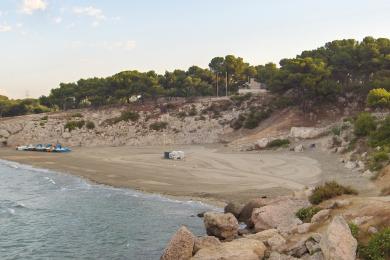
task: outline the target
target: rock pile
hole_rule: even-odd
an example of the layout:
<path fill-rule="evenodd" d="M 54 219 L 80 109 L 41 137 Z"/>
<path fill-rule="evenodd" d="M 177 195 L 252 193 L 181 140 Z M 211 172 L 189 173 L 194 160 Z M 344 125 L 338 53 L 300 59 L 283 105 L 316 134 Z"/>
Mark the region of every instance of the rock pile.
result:
<path fill-rule="evenodd" d="M 260 259 L 283 260 L 301 259 L 312 260 L 335 259 L 356 259 L 356 253 L 357 241 L 352 235 L 348 225 L 343 216 L 339 215 L 332 216 L 332 208 L 346 207 L 351 204 L 343 200 L 332 202 L 330 206 L 321 210 L 311 218 L 311 223 L 304 223 L 296 217 L 296 212 L 300 209 L 311 205 L 306 199 L 288 196 L 271 199 L 263 198 L 253 199 L 245 205 L 230 203 L 225 207 L 225 213 L 209 212 L 204 213 L 204 223 L 208 236 L 199 237 L 195 238 L 184 226 L 175 234 L 165 250 L 161 259 L 180 259 L 213 260 L 217 259 L 232 260 L 256 260 Z M 246 232 L 239 232 L 239 221 L 247 223 Z M 365 219 L 355 218 L 355 222 L 363 224 Z"/>

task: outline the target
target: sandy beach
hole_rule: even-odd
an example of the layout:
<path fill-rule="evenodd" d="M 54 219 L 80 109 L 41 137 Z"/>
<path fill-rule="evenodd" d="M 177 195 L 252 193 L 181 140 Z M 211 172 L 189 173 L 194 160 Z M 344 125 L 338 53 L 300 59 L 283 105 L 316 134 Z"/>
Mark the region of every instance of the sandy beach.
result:
<path fill-rule="evenodd" d="M 206 201 L 222 202 L 232 200 L 241 201 L 260 196 L 272 196 L 288 194 L 295 190 L 314 185 L 322 181 L 335 179 L 341 183 L 345 182 L 353 186 L 359 186 L 369 191 L 372 184 L 366 179 L 346 169 L 329 154 L 312 152 L 298 153 L 283 151 L 243 152 L 235 152 L 229 151 L 221 145 L 208 146 L 192 145 L 168 147 L 132 147 L 128 146 L 114 147 L 75 148 L 71 153 L 59 154 L 32 152 L 22 152 L 7 148 L 0 149 L 0 158 L 34 166 L 34 167 L 50 169 L 79 176 L 97 183 L 119 187 L 130 188 L 147 192 L 198 199 Z M 182 161 L 178 160 L 166 160 L 162 158 L 163 152 L 166 150 L 179 149 L 186 152 L 186 159 Z"/>

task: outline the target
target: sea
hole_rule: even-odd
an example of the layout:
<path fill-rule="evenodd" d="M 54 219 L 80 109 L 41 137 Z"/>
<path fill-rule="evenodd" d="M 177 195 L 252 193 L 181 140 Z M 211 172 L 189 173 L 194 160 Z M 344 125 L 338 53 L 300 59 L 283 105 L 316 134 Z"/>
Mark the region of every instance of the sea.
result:
<path fill-rule="evenodd" d="M 142 260 L 159 259 L 170 238 L 181 225 L 185 225 L 197 236 L 205 233 L 202 220 L 196 216 L 200 212 L 218 209 L 200 202 L 176 200 L 157 195 L 147 194 L 132 190 L 115 188 L 91 183 L 83 179 L 70 175 L 0 160 L 0 260 L 17 259 L 127 259 Z"/>

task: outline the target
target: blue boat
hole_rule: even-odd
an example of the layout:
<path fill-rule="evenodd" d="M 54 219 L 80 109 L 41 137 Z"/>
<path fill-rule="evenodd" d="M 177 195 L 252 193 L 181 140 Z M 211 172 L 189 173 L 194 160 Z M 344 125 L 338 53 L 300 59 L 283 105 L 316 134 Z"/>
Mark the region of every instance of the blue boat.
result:
<path fill-rule="evenodd" d="M 28 151 L 47 152 L 51 152 L 62 153 L 71 152 L 71 149 L 67 147 L 62 147 L 62 145 L 60 144 L 54 145 L 56 146 L 49 144 L 45 144 L 31 145 L 31 144 L 27 146 L 20 146 L 16 148 L 19 151 Z"/>

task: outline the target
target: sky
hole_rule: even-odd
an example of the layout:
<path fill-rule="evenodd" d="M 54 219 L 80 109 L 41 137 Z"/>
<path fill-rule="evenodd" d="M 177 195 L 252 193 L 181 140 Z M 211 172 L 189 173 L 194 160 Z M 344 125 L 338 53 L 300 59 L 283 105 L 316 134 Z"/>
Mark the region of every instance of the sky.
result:
<path fill-rule="evenodd" d="M 361 40 L 366 36 L 390 38 L 390 0 L 211 0 L 38 0 L 0 0 L 0 95 L 6 95 L 13 98 L 37 97 L 49 94 L 50 89 L 58 87 L 60 82 L 75 82 L 81 78 L 109 76 L 124 70 L 155 71 L 162 73 L 167 70 L 186 69 L 193 64 L 206 68 L 212 57 L 230 54 L 242 57 L 248 62 L 255 65 L 273 62 L 277 63 L 283 58 L 292 58 L 304 50 L 317 48 L 332 40 L 350 38 Z"/>

